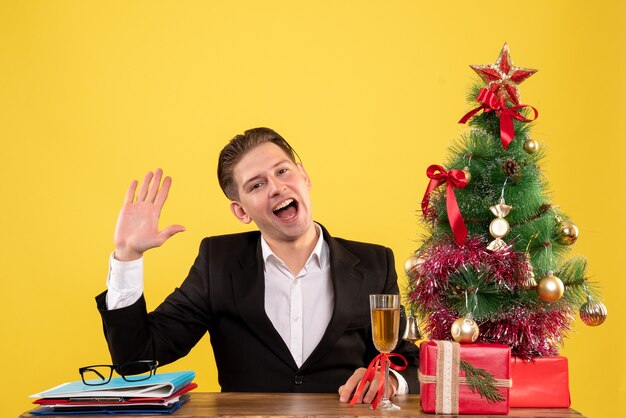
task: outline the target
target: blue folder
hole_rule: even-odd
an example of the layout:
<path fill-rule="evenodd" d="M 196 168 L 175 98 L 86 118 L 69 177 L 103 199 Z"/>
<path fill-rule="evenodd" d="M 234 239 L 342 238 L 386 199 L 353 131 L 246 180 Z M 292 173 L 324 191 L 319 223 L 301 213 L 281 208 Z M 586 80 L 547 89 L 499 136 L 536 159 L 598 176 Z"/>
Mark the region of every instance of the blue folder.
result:
<path fill-rule="evenodd" d="M 57 415 L 79 415 L 83 414 L 96 415 L 167 415 L 172 413 L 183 405 L 189 399 L 190 395 L 184 393 L 178 401 L 170 405 L 152 406 L 141 405 L 135 406 L 131 405 L 109 406 L 102 407 L 98 406 L 78 407 L 56 407 L 58 406 L 46 407 L 42 406 L 29 412 L 30 414 L 38 416 Z"/>
<path fill-rule="evenodd" d="M 182 371 L 176 372 L 158 373 L 146 380 L 135 382 L 128 382 L 121 378 L 114 378 L 108 383 L 104 385 L 94 386 L 85 385 L 82 381 L 77 381 L 66 383 L 42 392 L 29 396 L 39 398 L 71 398 L 94 397 L 148 397 L 152 398 L 169 396 L 188 384 L 191 383 L 195 376 L 194 371 Z"/>

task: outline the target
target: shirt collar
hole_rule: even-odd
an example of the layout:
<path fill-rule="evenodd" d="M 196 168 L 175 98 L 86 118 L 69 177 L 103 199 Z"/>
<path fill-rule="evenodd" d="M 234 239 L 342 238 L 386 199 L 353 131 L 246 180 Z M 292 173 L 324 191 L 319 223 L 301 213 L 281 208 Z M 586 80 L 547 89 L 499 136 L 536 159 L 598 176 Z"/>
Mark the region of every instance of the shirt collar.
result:
<path fill-rule="evenodd" d="M 323 269 L 329 262 L 329 248 L 323 237 L 323 232 L 320 225 L 316 223 L 314 223 L 318 236 L 318 239 L 314 248 L 307 260 L 305 266 L 312 262 L 316 262 L 319 269 Z M 265 265 L 270 259 L 272 259 L 284 265 L 284 263 L 272 250 L 267 242 L 261 234 L 262 257 Z"/>

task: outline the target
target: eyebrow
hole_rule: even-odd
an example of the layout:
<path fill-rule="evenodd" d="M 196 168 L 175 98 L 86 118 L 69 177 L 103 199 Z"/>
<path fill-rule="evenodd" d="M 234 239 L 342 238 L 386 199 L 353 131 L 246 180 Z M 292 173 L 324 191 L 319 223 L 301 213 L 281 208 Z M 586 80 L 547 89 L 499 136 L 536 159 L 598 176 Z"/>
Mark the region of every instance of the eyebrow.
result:
<path fill-rule="evenodd" d="M 242 188 L 245 189 L 249 183 L 256 181 L 264 176 L 261 174 L 256 174 L 256 175 L 252 177 L 246 181 L 242 183 Z M 294 164 L 291 160 L 287 158 L 278 162 L 269 168 L 272 170 L 279 166 L 283 164 L 288 163 L 293 165 Z"/>

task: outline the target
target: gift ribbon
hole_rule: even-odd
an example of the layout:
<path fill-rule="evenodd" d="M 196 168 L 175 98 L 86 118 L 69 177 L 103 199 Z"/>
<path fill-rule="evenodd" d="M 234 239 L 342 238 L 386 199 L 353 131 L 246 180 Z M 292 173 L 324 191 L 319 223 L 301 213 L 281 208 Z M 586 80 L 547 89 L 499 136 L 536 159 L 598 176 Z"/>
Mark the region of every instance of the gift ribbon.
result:
<path fill-rule="evenodd" d="M 377 372 L 379 375 L 379 386 L 377 390 L 377 394 L 372 403 L 372 408 L 376 409 L 380 401 L 384 394 L 384 390 L 385 375 L 388 364 L 391 369 L 398 371 L 402 371 L 406 369 L 408 365 L 406 358 L 400 354 L 394 353 L 381 353 L 372 360 L 360 382 L 355 393 L 349 403 L 351 406 L 355 404 L 362 394 L 365 389 L 365 383 L 373 380 Z M 389 357 L 398 357 L 403 361 L 404 365 L 397 365 L 390 361 Z"/>
<path fill-rule="evenodd" d="M 422 201 L 422 212 L 425 217 L 430 200 L 429 197 L 431 192 L 443 183 L 447 183 L 446 196 L 446 204 L 448 217 L 456 242 L 460 245 L 465 243 L 468 233 L 467 227 L 466 227 L 456 200 L 454 188 L 465 188 L 468 183 L 464 170 L 452 169 L 447 172 L 441 165 L 432 165 L 428 167 L 426 174 L 430 179 Z"/>
<path fill-rule="evenodd" d="M 435 384 L 436 388 L 435 403 L 436 413 L 447 414 L 458 414 L 459 406 L 459 385 L 467 385 L 467 378 L 459 376 L 460 366 L 460 343 L 449 341 L 435 341 L 437 348 L 437 352 L 436 375 L 425 375 L 418 371 L 418 378 L 421 384 Z M 495 379 L 494 387 L 511 387 L 513 382 L 509 379 Z"/>
<path fill-rule="evenodd" d="M 499 99 L 494 93 L 486 88 L 482 88 L 476 98 L 482 105 L 472 110 L 462 117 L 459 123 L 464 124 L 472 117 L 481 110 L 485 112 L 495 111 L 500 119 L 500 135 L 503 148 L 506 149 L 514 137 L 514 126 L 513 119 L 526 123 L 533 121 L 538 117 L 538 110 L 529 105 L 521 104 L 508 108 L 505 103 L 504 98 Z M 529 107 L 534 111 L 534 116 L 531 120 L 516 112 L 524 107 Z"/>

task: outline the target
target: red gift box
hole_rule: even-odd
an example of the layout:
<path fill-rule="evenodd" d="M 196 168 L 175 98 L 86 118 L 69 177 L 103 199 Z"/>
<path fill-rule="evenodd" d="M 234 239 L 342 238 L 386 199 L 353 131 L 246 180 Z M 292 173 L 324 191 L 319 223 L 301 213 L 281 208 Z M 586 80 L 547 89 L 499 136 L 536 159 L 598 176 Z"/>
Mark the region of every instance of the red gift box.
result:
<path fill-rule="evenodd" d="M 568 362 L 566 357 L 558 356 L 538 357 L 528 362 L 516 357 L 511 357 L 511 376 L 513 383 L 510 393 L 510 407 L 543 407 L 566 408 L 570 407 L 571 403 L 568 380 Z"/>
<path fill-rule="evenodd" d="M 510 349 L 508 345 L 478 343 L 461 345 L 455 342 L 447 341 L 425 341 L 420 344 L 420 362 L 419 371 L 421 408 L 426 412 L 442 414 L 509 414 L 510 363 Z M 465 374 L 459 370 L 459 364 L 461 360 L 468 362 L 475 368 L 484 369 L 496 379 L 496 386 L 499 393 L 504 397 L 503 401 L 489 401 L 470 389 L 465 381 Z"/>

